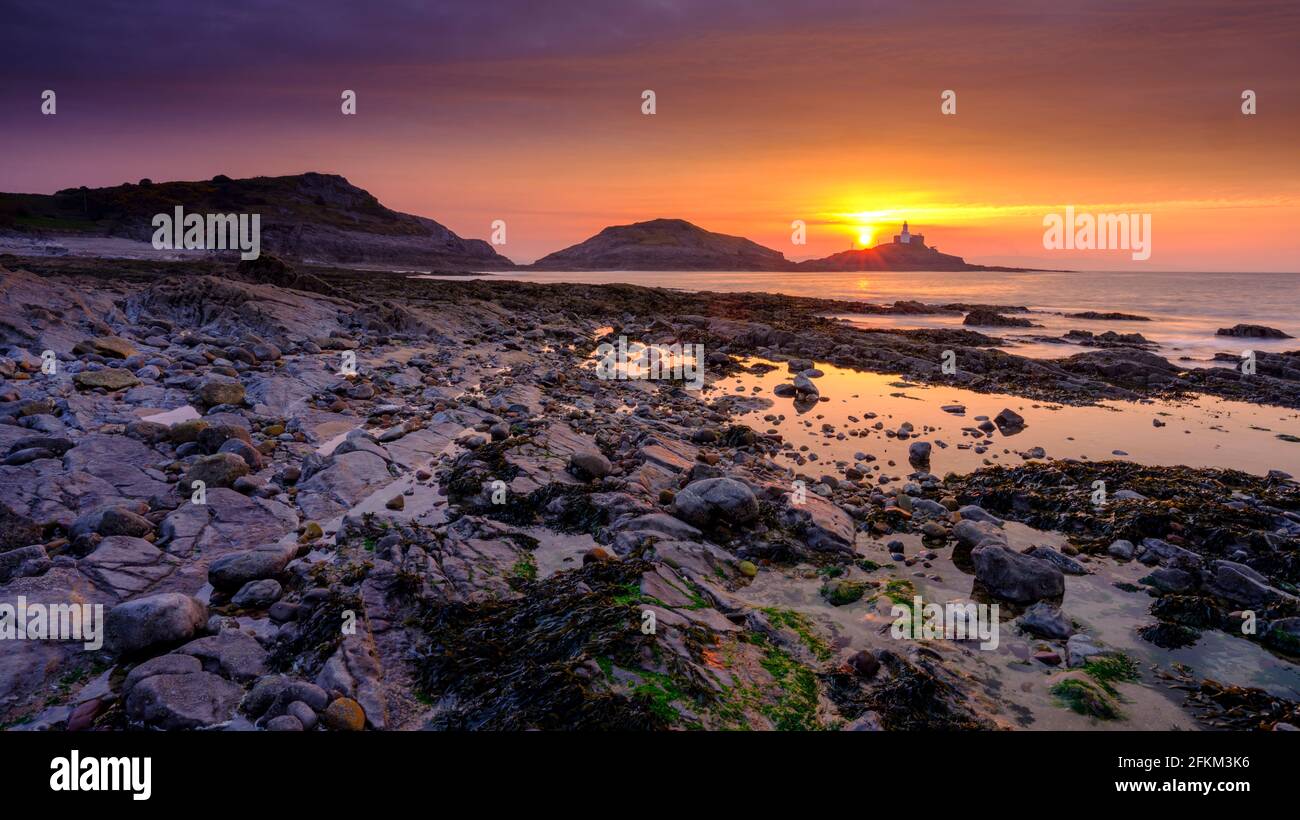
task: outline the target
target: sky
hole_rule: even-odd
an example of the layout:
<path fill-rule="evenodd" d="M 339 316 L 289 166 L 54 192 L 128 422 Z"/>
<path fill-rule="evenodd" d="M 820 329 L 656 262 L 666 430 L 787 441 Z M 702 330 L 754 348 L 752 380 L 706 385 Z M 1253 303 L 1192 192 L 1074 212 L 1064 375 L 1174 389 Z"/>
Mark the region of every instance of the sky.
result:
<path fill-rule="evenodd" d="M 682 0 L 431 2 L 231 2 L 184 5 L 159 0 L 38 3 L 0 2 L 0 190 L 45 193 L 78 185 L 318 172 L 339 173 L 392 208 L 433 218 L 463 236 L 489 239 L 493 220 L 506 220 L 505 256 L 524 263 L 589 237 L 605 226 L 661 217 L 684 218 L 710 230 L 747 237 L 800 260 L 889 239 L 905 220 L 932 245 L 976 263 L 1082 269 L 1300 271 L 1300 2 L 1241 0 L 927 2 Z M 1151 214 L 1150 258 L 1136 261 L 1131 250 L 1045 250 L 1044 217 L 1069 207 L 1080 213 Z M 40 114 L 43 90 L 57 91 L 57 115 Z M 357 92 L 357 115 L 341 114 L 342 90 Z M 1256 92 L 1256 114 L 1241 113 L 1244 90 Z M 807 224 L 806 245 L 792 242 L 794 220 Z M 655 91 L 655 114 L 642 114 L 643 91 Z M 955 92 L 956 114 L 943 114 L 941 94 Z"/>

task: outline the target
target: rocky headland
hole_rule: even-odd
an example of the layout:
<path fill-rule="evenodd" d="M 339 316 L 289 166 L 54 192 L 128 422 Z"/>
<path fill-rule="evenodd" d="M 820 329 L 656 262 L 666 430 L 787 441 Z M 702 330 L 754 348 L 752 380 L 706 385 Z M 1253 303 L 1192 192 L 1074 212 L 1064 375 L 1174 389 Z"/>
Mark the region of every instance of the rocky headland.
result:
<path fill-rule="evenodd" d="M 335 174 L 306 173 L 285 176 L 233 179 L 221 174 L 209 180 L 158 182 L 147 180 L 104 188 L 68 188 L 50 195 L 0 193 L 0 234 L 48 244 L 49 253 L 59 253 L 61 239 L 118 238 L 146 244 L 154 236 L 153 216 L 171 213 L 179 205 L 189 214 L 258 214 L 261 222 L 261 249 L 280 257 L 328 264 L 417 267 L 438 270 L 488 270 L 514 267 L 512 262 L 483 240 L 462 238 L 434 220 L 388 209 L 369 193 Z"/>

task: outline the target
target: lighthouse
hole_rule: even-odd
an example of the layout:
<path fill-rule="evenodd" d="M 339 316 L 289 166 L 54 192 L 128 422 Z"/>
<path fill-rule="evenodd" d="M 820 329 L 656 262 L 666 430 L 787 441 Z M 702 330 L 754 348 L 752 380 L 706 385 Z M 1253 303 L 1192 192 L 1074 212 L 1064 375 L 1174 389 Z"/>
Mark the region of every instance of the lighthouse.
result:
<path fill-rule="evenodd" d="M 901 233 L 894 236 L 893 240 L 894 244 L 924 247 L 924 235 L 912 235 L 909 229 L 908 222 L 904 221 Z"/>

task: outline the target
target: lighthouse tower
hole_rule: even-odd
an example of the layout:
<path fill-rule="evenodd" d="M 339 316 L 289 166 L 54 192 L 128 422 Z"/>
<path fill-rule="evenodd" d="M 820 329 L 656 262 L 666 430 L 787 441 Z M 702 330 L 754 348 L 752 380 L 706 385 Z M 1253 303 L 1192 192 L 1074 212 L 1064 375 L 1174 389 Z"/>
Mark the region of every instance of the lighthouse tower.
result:
<path fill-rule="evenodd" d="M 925 248 L 924 236 L 917 234 L 911 234 L 909 228 L 907 221 L 905 220 L 901 233 L 894 236 L 894 244 L 907 245 L 914 247 Z"/>

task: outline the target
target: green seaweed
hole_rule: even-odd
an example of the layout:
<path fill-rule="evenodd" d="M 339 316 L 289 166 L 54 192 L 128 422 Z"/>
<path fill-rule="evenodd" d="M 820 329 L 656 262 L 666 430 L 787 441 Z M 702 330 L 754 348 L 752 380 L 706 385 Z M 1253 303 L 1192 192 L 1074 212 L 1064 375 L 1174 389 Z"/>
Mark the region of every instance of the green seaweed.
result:
<path fill-rule="evenodd" d="M 770 622 L 775 625 L 787 628 L 796 633 L 801 641 L 813 654 L 820 661 L 828 661 L 834 656 L 830 646 L 814 632 L 811 620 L 806 616 L 793 610 L 771 607 L 760 610 L 768 617 Z"/>
<path fill-rule="evenodd" d="M 1104 720 L 1115 720 L 1121 718 L 1122 714 L 1116 705 L 1111 701 L 1106 692 L 1100 687 L 1080 678 L 1068 678 L 1057 683 L 1051 688 L 1050 692 L 1072 710 L 1079 714 L 1098 718 Z"/>
<path fill-rule="evenodd" d="M 516 561 L 511 570 L 511 575 L 516 578 L 531 581 L 536 579 L 538 571 L 534 558 L 531 554 L 525 553 Z"/>
<path fill-rule="evenodd" d="M 910 607 L 915 596 L 915 588 L 911 581 L 904 579 L 892 579 L 885 584 L 885 594 L 893 603 Z"/>
<path fill-rule="evenodd" d="M 862 599 L 868 586 L 866 582 L 841 579 L 834 579 L 824 584 L 819 593 L 833 606 L 842 606 L 854 603 Z"/>
<path fill-rule="evenodd" d="M 1124 653 L 1108 653 L 1090 657 L 1083 666 L 1083 671 L 1091 677 L 1109 694 L 1113 696 L 1118 694 L 1113 683 L 1135 681 L 1140 678 L 1140 671 L 1136 662 Z"/>

